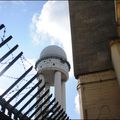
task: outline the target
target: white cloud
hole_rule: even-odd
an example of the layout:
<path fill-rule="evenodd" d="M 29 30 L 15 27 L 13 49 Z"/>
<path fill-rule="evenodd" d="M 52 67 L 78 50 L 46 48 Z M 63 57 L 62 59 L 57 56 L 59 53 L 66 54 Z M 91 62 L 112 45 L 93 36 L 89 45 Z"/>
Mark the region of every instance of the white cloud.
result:
<path fill-rule="evenodd" d="M 32 35 L 34 43 L 35 43 L 39 44 L 40 42 L 42 45 L 43 41 L 45 45 L 48 41 L 49 39 L 50 44 L 54 44 L 59 46 L 63 48 L 65 51 L 67 55 L 68 60 L 72 67 L 72 57 L 71 40 L 70 23 L 69 16 L 68 1 L 47 1 L 44 5 L 42 11 L 38 14 L 39 13 L 34 14 L 33 18 L 32 19 L 32 26 L 31 24 Z M 73 73 L 72 68 L 71 73 L 71 74 Z"/>
<path fill-rule="evenodd" d="M 75 97 L 75 111 L 78 113 L 80 113 L 80 108 L 79 101 L 79 97 L 78 93 Z"/>

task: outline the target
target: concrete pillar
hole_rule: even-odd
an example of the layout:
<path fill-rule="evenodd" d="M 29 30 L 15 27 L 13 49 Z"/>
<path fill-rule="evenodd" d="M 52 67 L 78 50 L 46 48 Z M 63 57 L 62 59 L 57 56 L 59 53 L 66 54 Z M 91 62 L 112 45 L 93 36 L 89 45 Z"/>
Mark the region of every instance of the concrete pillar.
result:
<path fill-rule="evenodd" d="M 45 79 L 43 74 L 40 74 L 38 80 L 42 80 L 42 84 L 41 82 L 40 87 L 44 84 L 45 84 Z"/>
<path fill-rule="evenodd" d="M 49 88 L 50 91 L 50 85 L 46 83 L 45 86 L 45 90 L 46 92 Z M 45 96 L 44 100 L 46 100 L 50 94 L 50 92 Z M 48 105 L 50 101 L 48 101 L 45 105 L 44 107 Z"/>
<path fill-rule="evenodd" d="M 50 91 L 50 85 L 46 83 L 45 86 L 45 90 L 46 92 L 49 88 Z M 49 92 L 48 96 L 50 94 Z"/>
<path fill-rule="evenodd" d="M 38 80 L 42 80 L 41 85 L 40 83 L 39 88 L 41 88 L 45 83 L 45 78 L 43 74 L 40 74 Z M 45 92 L 43 91 L 45 90 L 41 91 L 40 95 L 41 95 Z"/>
<path fill-rule="evenodd" d="M 40 80 L 42 80 L 41 84 L 39 85 L 38 90 L 45 84 L 45 79 L 43 74 L 40 74 L 38 78 L 38 82 Z M 41 97 L 44 92 L 44 91 L 45 90 L 41 91 L 41 94 L 40 92 L 38 96 L 37 97 L 37 101 L 40 97 L 40 95 Z M 41 109 L 37 112 L 35 116 L 37 117 L 41 112 L 42 110 L 42 106 Z M 42 104 L 43 101 L 41 100 L 39 104 L 38 103 L 37 107 L 41 106 L 39 105 Z M 39 119 L 41 119 L 40 117 Z"/>
<path fill-rule="evenodd" d="M 66 109 L 66 96 L 65 83 L 63 80 L 61 83 L 61 94 L 62 106 L 64 109 L 65 111 Z"/>
<path fill-rule="evenodd" d="M 111 55 L 114 67 L 117 77 L 119 84 L 120 87 L 120 2 L 119 0 L 115 0 L 115 13 L 116 21 L 118 36 L 119 38 L 115 39 L 117 40 L 111 41 L 110 46 L 111 44 Z"/>
<path fill-rule="evenodd" d="M 83 109 L 85 105 L 84 104 L 84 97 L 85 97 L 83 93 L 84 93 L 84 86 L 83 88 L 80 84 L 80 80 L 82 79 L 78 79 L 78 83 L 77 88 L 79 95 L 79 103 L 80 107 L 79 105 L 80 109 L 80 118 L 83 119 L 87 118 L 84 114 L 84 113 Z"/>
<path fill-rule="evenodd" d="M 111 55 L 114 68 L 115 69 L 115 73 L 116 73 L 119 84 L 120 87 L 120 40 L 118 39 L 119 40 L 111 41 Z"/>
<path fill-rule="evenodd" d="M 61 72 L 57 71 L 56 73 L 55 71 L 55 77 L 54 81 L 55 89 L 55 96 L 57 101 L 59 101 L 59 104 L 62 105 L 61 96 Z"/>

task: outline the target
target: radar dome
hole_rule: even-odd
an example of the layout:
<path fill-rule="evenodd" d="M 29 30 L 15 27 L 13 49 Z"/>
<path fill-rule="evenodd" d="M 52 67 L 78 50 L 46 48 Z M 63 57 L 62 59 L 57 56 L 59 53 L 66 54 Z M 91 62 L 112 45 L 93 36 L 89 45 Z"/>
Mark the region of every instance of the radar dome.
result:
<path fill-rule="evenodd" d="M 65 53 L 63 49 L 55 45 L 50 45 L 52 46 L 49 46 L 44 49 L 43 50 L 40 55 L 40 59 L 42 59 L 48 57 L 59 57 L 63 59 L 67 60 L 66 54 Z"/>

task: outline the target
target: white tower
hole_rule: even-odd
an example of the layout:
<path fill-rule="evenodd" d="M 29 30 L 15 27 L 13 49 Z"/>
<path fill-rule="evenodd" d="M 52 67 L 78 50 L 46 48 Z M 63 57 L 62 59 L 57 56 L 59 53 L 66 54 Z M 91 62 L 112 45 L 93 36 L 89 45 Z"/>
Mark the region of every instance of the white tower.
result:
<path fill-rule="evenodd" d="M 54 86 L 55 88 L 55 96 L 60 105 L 64 108 L 65 111 L 66 109 L 66 102 L 65 87 L 65 83 L 67 80 L 69 76 L 68 73 L 70 69 L 70 65 L 68 61 L 67 60 L 66 54 L 65 53 L 63 49 L 55 45 L 51 45 L 51 46 L 46 47 L 41 53 L 40 57 L 36 63 L 36 67 L 35 65 L 37 72 L 38 70 L 39 75 L 39 79 L 42 79 L 44 83 L 45 81 L 46 87 L 47 90 L 48 88 L 49 90 L 50 86 Z"/>

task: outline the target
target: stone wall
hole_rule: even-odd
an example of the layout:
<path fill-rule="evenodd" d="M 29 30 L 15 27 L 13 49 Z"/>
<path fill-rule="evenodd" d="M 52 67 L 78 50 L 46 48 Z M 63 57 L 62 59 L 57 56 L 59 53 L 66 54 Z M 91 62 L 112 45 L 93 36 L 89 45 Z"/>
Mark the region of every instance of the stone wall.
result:
<path fill-rule="evenodd" d="M 117 32 L 115 20 L 115 14 L 114 1 L 110 0 L 111 1 L 102 0 L 94 1 L 96 0 L 86 1 L 80 0 L 82 1 L 69 1 L 70 17 L 71 28 L 72 42 L 73 53 L 74 71 L 75 76 L 77 79 L 79 75 L 86 74 L 93 72 L 111 69 L 113 68 L 111 60 L 110 51 L 109 40 L 113 37 L 117 36 Z"/>
<path fill-rule="evenodd" d="M 118 85 L 118 81 L 116 80 L 115 73 L 112 71 L 104 71 L 106 72 L 101 72 L 92 74 L 84 75 L 86 76 L 81 76 L 79 77 L 78 86 L 78 90 L 80 97 L 80 101 L 81 111 L 81 116 L 82 118 L 91 119 L 119 119 L 120 117 L 120 89 Z"/>

